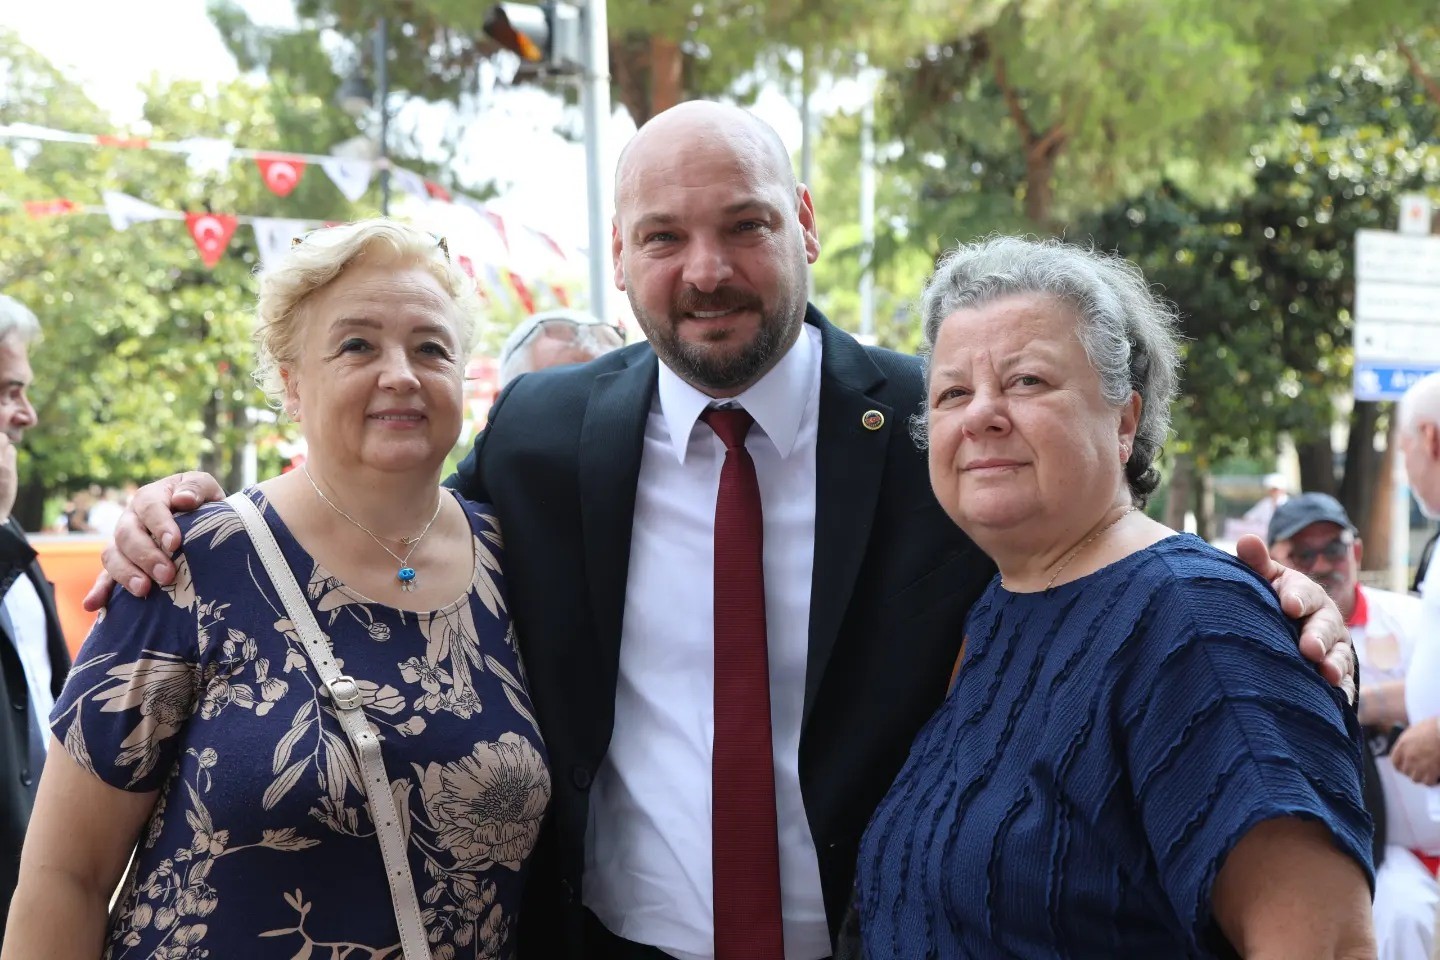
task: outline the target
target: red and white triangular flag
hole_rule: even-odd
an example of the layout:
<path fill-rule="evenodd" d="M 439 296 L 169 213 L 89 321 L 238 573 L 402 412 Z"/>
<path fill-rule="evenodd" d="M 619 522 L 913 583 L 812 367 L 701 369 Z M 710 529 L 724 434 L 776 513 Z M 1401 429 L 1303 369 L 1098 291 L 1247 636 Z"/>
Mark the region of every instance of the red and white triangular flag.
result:
<path fill-rule="evenodd" d="M 320 162 L 321 167 L 344 196 L 351 202 L 357 202 L 368 188 L 373 176 L 375 166 L 371 161 L 336 157 L 329 157 Z"/>
<path fill-rule="evenodd" d="M 543 232 L 533 228 L 529 228 L 531 233 L 541 240 L 546 247 L 555 254 L 557 258 L 563 261 L 567 259 L 565 252 L 558 242 L 549 235 Z"/>
<path fill-rule="evenodd" d="M 261 155 L 255 159 L 268 189 L 277 196 L 286 197 L 292 192 L 301 180 L 307 162 L 299 157 L 286 155 Z"/>
<path fill-rule="evenodd" d="M 451 194 L 444 186 L 437 182 L 428 179 L 424 181 L 425 189 L 428 195 L 433 199 L 445 202 L 453 202 L 453 198 Z"/>
<path fill-rule="evenodd" d="M 534 297 L 522 278 L 516 272 L 506 269 L 505 274 L 521 305 L 526 316 L 536 313 L 536 306 Z"/>
<path fill-rule="evenodd" d="M 397 189 L 417 198 L 428 199 L 429 195 L 424 177 L 412 171 L 398 167 L 391 167 L 390 172 L 391 183 Z"/>
<path fill-rule="evenodd" d="M 230 215 L 192 212 L 186 214 L 186 223 L 203 261 L 208 268 L 212 268 L 219 262 L 237 226 L 237 217 Z"/>
<path fill-rule="evenodd" d="M 76 211 L 79 205 L 68 199 L 58 198 L 53 200 L 39 201 L 28 201 L 23 204 L 26 213 L 32 218 L 38 219 L 44 217 L 65 215 Z"/>
<path fill-rule="evenodd" d="M 113 228 L 123 231 L 133 224 L 158 220 L 178 218 L 177 214 L 129 195 L 115 191 L 106 190 L 102 194 L 105 207 Z"/>
<path fill-rule="evenodd" d="M 228 171 L 235 148 L 232 142 L 216 138 L 189 138 L 178 143 L 187 153 L 187 166 L 195 176 L 220 176 Z"/>

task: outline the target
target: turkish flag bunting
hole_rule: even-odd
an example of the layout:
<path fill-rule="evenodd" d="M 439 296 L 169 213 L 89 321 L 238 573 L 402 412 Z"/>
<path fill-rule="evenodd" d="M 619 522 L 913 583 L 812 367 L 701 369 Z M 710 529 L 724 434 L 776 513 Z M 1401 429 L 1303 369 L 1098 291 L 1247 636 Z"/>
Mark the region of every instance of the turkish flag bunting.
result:
<path fill-rule="evenodd" d="M 484 216 L 499 236 L 505 249 L 508 253 L 510 249 L 505 222 L 502 217 L 498 214 L 487 209 L 483 211 Z"/>
<path fill-rule="evenodd" d="M 561 307 L 567 308 L 571 306 L 569 299 L 568 294 L 564 287 L 558 284 L 550 284 L 550 288 L 555 299 Z"/>
<path fill-rule="evenodd" d="M 123 137 L 102 134 L 96 137 L 97 144 L 105 146 L 134 149 L 149 149 L 149 139 L 134 137 Z"/>
<path fill-rule="evenodd" d="M 186 214 L 186 223 L 203 261 L 207 267 L 213 269 L 222 257 L 237 226 L 237 217 L 230 215 L 192 212 Z"/>
<path fill-rule="evenodd" d="M 507 277 L 519 300 L 526 315 L 530 315 L 536 312 L 536 307 L 533 295 L 521 277 L 513 271 L 506 270 Z"/>
<path fill-rule="evenodd" d="M 434 199 L 446 202 L 453 202 L 453 198 L 450 192 L 443 186 L 437 182 L 430 180 L 424 180 L 425 188 L 430 197 Z"/>
<path fill-rule="evenodd" d="M 28 201 L 24 203 L 24 209 L 29 217 L 36 218 L 68 214 L 76 210 L 78 206 L 75 202 L 67 199 L 55 199 L 46 201 Z"/>
<path fill-rule="evenodd" d="M 286 197 L 292 192 L 301 180 L 307 161 L 295 156 L 285 155 L 262 155 L 255 159 L 268 189 L 277 196 Z"/>

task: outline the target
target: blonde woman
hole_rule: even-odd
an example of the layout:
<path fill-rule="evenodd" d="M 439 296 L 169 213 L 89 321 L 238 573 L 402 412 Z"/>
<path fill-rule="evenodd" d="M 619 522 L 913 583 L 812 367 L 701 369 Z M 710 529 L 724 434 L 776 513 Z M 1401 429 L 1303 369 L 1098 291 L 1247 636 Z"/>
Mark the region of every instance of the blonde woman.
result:
<path fill-rule="evenodd" d="M 256 343 L 262 386 L 302 428 L 309 450 L 306 466 L 246 490 L 280 547 L 341 670 L 357 682 L 366 719 L 381 739 L 381 753 L 429 948 L 434 958 L 509 958 L 525 868 L 551 794 L 547 767 L 507 614 L 500 533 L 486 508 L 439 487 L 440 470 L 460 431 L 464 361 L 475 338 L 473 289 L 435 237 L 391 221 L 371 220 L 312 233 L 262 279 Z M 345 957 L 384 960 L 402 955 L 391 889 L 355 753 L 336 719 L 335 706 L 232 505 L 214 503 L 182 519 L 177 582 L 140 600 L 118 590 L 85 645 L 52 716 L 53 744 L 24 851 L 3 957 Z M 137 861 L 108 920 L 106 907 L 133 850 Z"/>

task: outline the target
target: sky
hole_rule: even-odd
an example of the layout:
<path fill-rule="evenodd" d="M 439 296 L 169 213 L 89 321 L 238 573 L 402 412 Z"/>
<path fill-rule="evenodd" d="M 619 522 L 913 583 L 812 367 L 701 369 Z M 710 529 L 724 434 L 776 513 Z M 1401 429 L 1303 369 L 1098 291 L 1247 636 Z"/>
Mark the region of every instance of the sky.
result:
<path fill-rule="evenodd" d="M 138 86 L 155 71 L 164 79 L 228 80 L 236 77 L 236 66 L 206 14 L 204 0 L 70 0 L 66 2 L 0 3 L 0 24 L 16 30 L 22 40 L 81 82 L 90 97 L 120 123 L 138 118 L 144 103 Z M 468 134 L 469 153 L 466 174 L 477 180 L 494 179 L 505 194 L 517 194 L 517 206 L 545 209 L 552 230 L 584 240 L 584 225 L 574 228 L 563 226 L 584 203 L 584 147 L 553 134 L 564 110 L 557 99 L 531 89 L 498 99 L 490 115 Z M 798 151 L 801 131 L 797 110 L 778 91 L 770 90 L 761 96 L 755 111 L 777 128 L 792 150 Z M 241 0 L 240 4 L 257 24 L 284 26 L 295 22 L 291 0 Z M 635 127 L 619 109 L 607 132 L 609 168 Z M 506 150 L 486 149 L 495 142 L 508 145 Z"/>
<path fill-rule="evenodd" d="M 221 82 L 237 76 L 237 67 L 206 14 L 204 0 L 75 0 L 28 2 L 0 2 L 0 25 L 14 29 L 25 42 L 82 84 L 88 95 L 115 119 L 117 128 L 140 117 L 144 102 L 138 86 L 156 72 L 162 78 Z M 494 182 L 500 192 L 492 208 L 557 238 L 564 245 L 577 251 L 587 244 L 584 147 L 554 133 L 565 118 L 565 109 L 558 99 L 532 87 L 498 91 L 485 114 L 469 127 L 462 142 L 461 179 L 470 183 Z M 797 155 L 802 132 L 798 112 L 781 91 L 770 88 L 761 94 L 754 111 L 774 126 Z M 240 4 L 259 25 L 294 25 L 292 0 L 240 0 Z M 606 130 L 603 168 L 608 179 L 621 148 L 635 128 L 623 110 L 616 110 Z M 416 110 L 417 123 L 443 125 L 443 120 Z M 583 280 L 586 270 L 581 262 L 575 276 Z"/>

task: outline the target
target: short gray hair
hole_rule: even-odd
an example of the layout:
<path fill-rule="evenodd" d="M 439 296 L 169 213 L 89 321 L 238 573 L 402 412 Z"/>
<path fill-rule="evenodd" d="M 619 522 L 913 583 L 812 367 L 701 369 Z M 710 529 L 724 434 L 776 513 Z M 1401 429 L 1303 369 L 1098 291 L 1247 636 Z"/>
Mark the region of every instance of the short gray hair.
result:
<path fill-rule="evenodd" d="M 1160 481 L 1154 463 L 1170 430 L 1170 407 L 1177 390 L 1179 363 L 1178 314 L 1172 305 L 1155 294 L 1138 267 L 1123 258 L 1053 239 L 995 236 L 956 248 L 943 258 L 923 291 L 921 306 L 927 393 L 930 376 L 929 360 L 944 320 L 958 310 L 976 307 L 1011 296 L 1033 294 L 1049 296 L 1075 310 L 1078 320 L 1077 336 L 1100 379 L 1102 394 L 1110 404 L 1123 405 L 1134 391 L 1141 397 L 1142 410 L 1125 475 L 1135 504 L 1143 506 Z M 916 418 L 917 440 L 926 441 L 924 418 Z"/>
<path fill-rule="evenodd" d="M 28 344 L 37 338 L 40 332 L 40 325 L 36 315 L 19 301 L 9 296 L 0 294 L 0 340 L 13 336 Z"/>
<path fill-rule="evenodd" d="M 1407 434 L 1414 433 L 1422 422 L 1430 422 L 1440 425 L 1440 370 L 1426 375 L 1407 389 L 1399 402 L 1397 411 L 1398 425 L 1401 432 Z"/>

